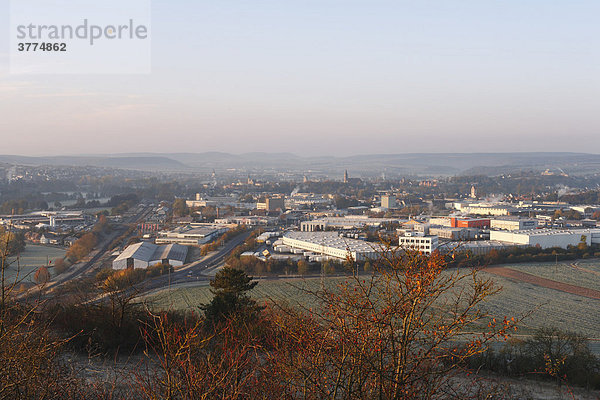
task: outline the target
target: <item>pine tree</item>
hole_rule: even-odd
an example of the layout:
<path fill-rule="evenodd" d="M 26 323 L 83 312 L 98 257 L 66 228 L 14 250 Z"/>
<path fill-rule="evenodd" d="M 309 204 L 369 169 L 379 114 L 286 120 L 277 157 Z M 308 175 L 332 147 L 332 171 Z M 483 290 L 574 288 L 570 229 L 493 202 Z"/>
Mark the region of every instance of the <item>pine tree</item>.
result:
<path fill-rule="evenodd" d="M 210 303 L 201 306 L 207 322 L 214 324 L 230 319 L 239 319 L 243 320 L 254 319 L 262 308 L 257 305 L 256 301 L 250 298 L 247 293 L 255 287 L 258 283 L 241 270 L 228 267 L 225 267 L 218 272 L 215 277 L 210 283 L 213 298 Z"/>

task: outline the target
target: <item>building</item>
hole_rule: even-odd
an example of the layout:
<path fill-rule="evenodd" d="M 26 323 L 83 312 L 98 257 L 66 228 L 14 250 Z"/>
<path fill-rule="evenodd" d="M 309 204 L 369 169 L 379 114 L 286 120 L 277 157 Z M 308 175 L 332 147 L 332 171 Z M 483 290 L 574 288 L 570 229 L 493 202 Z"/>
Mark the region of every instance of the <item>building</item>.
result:
<path fill-rule="evenodd" d="M 63 238 L 59 235 L 49 232 L 47 232 L 42 234 L 39 240 L 40 245 L 41 244 L 45 244 L 62 245 L 63 243 Z"/>
<path fill-rule="evenodd" d="M 277 217 L 261 216 L 239 216 L 237 217 L 230 217 L 215 219 L 215 224 L 230 224 L 241 225 L 258 226 L 275 224 L 279 221 Z"/>
<path fill-rule="evenodd" d="M 406 250 L 413 250 L 418 251 L 424 254 L 429 255 L 438 247 L 439 243 L 437 236 L 426 235 L 421 232 L 406 232 L 404 236 L 399 236 L 399 247 L 400 247 Z"/>
<path fill-rule="evenodd" d="M 269 212 L 273 212 L 277 211 L 284 212 L 285 210 L 285 197 L 267 197 L 265 202 L 261 202 L 257 203 L 257 210 L 265 210 Z"/>
<path fill-rule="evenodd" d="M 475 186 L 476 185 L 472 185 L 470 192 L 470 197 L 474 199 L 478 198 L 477 197 L 477 190 Z"/>
<path fill-rule="evenodd" d="M 346 260 L 349 256 L 355 261 L 363 261 L 369 259 L 374 259 L 379 256 L 380 251 L 376 244 L 374 244 L 360 240 L 342 237 L 337 232 L 288 232 L 281 238 L 281 245 L 287 247 L 291 252 L 298 251 L 308 257 L 312 255 L 317 255 L 342 260 Z"/>
<path fill-rule="evenodd" d="M 456 217 L 450 217 L 450 227 L 457 228 L 475 228 L 484 229 L 490 227 L 490 218 L 478 218 Z"/>
<path fill-rule="evenodd" d="M 198 245 L 207 243 L 213 240 L 221 234 L 228 230 L 228 228 L 217 225 L 191 224 L 179 227 L 170 231 L 159 232 L 155 242 L 157 244 L 167 244 L 174 243 L 182 245 Z"/>
<path fill-rule="evenodd" d="M 213 207 L 222 207 L 229 206 L 242 209 L 255 209 L 255 203 L 243 203 L 239 201 L 236 197 L 226 196 L 214 196 L 204 197 L 198 193 L 195 198 L 195 200 L 186 200 L 186 205 L 191 208 L 197 208 L 210 206 Z"/>
<path fill-rule="evenodd" d="M 538 222 L 536 219 L 512 218 L 507 217 L 505 218 L 492 219 L 490 225 L 490 229 L 501 230 L 509 230 L 509 231 L 534 229 L 538 227 Z"/>
<path fill-rule="evenodd" d="M 416 231 L 428 234 L 430 225 L 429 223 L 423 220 L 419 220 L 412 218 L 407 221 L 401 223 L 401 227 L 406 231 Z"/>
<path fill-rule="evenodd" d="M 327 205 L 333 203 L 333 199 L 321 194 L 307 193 L 296 193 L 286 200 L 287 208 L 292 208 L 302 206 L 309 206 L 311 207 L 315 205 Z"/>
<path fill-rule="evenodd" d="M 300 222 L 300 231 L 307 232 L 324 231 L 328 228 L 335 229 L 360 229 L 366 227 L 376 228 L 385 224 L 398 223 L 399 219 L 385 218 L 371 218 L 364 216 L 347 216 L 343 217 L 330 217 L 309 221 Z"/>
<path fill-rule="evenodd" d="M 392 209 L 396 208 L 396 197 L 393 195 L 385 195 L 381 196 L 381 208 L 384 209 Z"/>
<path fill-rule="evenodd" d="M 588 246 L 594 244 L 600 244 L 600 229 L 576 229 L 572 230 L 560 229 L 532 229 L 534 230 L 510 231 L 490 231 L 490 240 L 497 241 L 519 245 L 532 246 L 539 246 L 544 249 L 554 247 L 567 248 L 568 245 L 576 246 L 584 241 Z"/>
<path fill-rule="evenodd" d="M 451 221 L 450 217 L 443 216 L 441 217 L 433 217 L 429 218 L 429 222 L 431 226 L 436 226 L 451 227 Z"/>
<path fill-rule="evenodd" d="M 46 227 L 53 228 L 64 225 L 72 226 L 81 225 L 93 222 L 93 217 L 85 215 L 80 211 L 71 211 L 67 212 L 57 211 L 55 212 L 43 211 L 22 215 L 0 215 L 0 225 L 21 226 L 25 229 L 29 229 L 33 226 Z"/>
<path fill-rule="evenodd" d="M 454 207 L 462 212 L 466 214 L 481 215 L 491 215 L 495 216 L 510 215 L 518 211 L 516 207 L 511 206 L 507 205 L 498 205 L 476 204 L 472 204 L 454 203 Z"/>
<path fill-rule="evenodd" d="M 440 226 L 441 227 L 429 227 L 429 234 L 432 235 L 438 236 L 439 238 L 458 241 L 465 240 L 469 240 L 478 239 L 480 235 L 480 230 L 476 228 L 456 228 Z"/>
<path fill-rule="evenodd" d="M 176 244 L 172 244 L 160 246 L 147 242 L 141 242 L 128 246 L 113 262 L 113 269 L 117 270 L 146 268 L 152 265 L 161 263 L 173 266 L 180 266 L 184 264 L 187 256 L 188 247 Z"/>
<path fill-rule="evenodd" d="M 69 237 L 64 238 L 63 243 L 63 245 L 69 247 L 73 246 L 78 239 L 78 238 L 71 236 L 67 236 Z"/>
<path fill-rule="evenodd" d="M 438 250 L 443 253 L 452 253 L 469 252 L 474 255 L 482 255 L 489 254 L 493 250 L 498 250 L 496 251 L 504 250 L 516 247 L 522 247 L 522 245 L 516 245 L 499 241 L 481 240 L 482 241 L 462 242 L 451 242 L 440 245 Z"/>

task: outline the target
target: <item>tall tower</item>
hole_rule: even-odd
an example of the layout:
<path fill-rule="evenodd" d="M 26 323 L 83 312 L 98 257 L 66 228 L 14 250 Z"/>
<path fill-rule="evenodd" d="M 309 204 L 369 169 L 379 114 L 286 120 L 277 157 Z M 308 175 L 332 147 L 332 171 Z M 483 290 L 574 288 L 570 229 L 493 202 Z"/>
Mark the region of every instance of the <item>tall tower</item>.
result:
<path fill-rule="evenodd" d="M 348 172 L 349 171 L 345 170 L 343 182 L 346 183 L 348 183 Z"/>
<path fill-rule="evenodd" d="M 474 184 L 473 186 L 472 184 L 470 196 L 472 198 L 477 198 L 477 190 Z"/>

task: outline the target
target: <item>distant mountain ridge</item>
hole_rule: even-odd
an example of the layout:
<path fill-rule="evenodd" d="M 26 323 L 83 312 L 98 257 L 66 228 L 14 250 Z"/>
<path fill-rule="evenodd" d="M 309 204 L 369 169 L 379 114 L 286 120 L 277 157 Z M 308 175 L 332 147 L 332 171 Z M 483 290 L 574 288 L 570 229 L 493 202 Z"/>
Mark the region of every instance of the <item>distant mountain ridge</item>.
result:
<path fill-rule="evenodd" d="M 290 153 L 266 153 L 258 152 L 239 154 L 216 152 L 202 153 L 134 153 L 94 155 L 37 157 L 9 155 L 0 155 L 0 163 L 39 166 L 43 165 L 58 166 L 88 166 L 153 171 L 203 172 L 229 169 L 255 171 L 266 170 L 278 171 L 291 170 L 301 172 L 305 171 L 319 173 L 340 173 L 347 169 L 355 174 L 370 175 L 379 175 L 384 172 L 389 174 L 435 176 L 474 174 L 496 175 L 524 170 L 543 171 L 547 169 L 559 169 L 569 174 L 588 173 L 600 173 L 600 154 L 562 152 L 486 153 L 416 153 L 394 154 L 368 154 L 342 157 L 312 156 L 301 156 Z"/>
<path fill-rule="evenodd" d="M 159 156 L 133 156 L 129 157 L 111 156 L 60 156 L 38 157 L 7 155 L 0 155 L 0 162 L 8 164 L 12 164 L 36 166 L 41 166 L 45 165 L 52 166 L 87 166 L 107 168 L 143 170 L 175 170 L 190 169 L 186 165 L 169 157 Z"/>

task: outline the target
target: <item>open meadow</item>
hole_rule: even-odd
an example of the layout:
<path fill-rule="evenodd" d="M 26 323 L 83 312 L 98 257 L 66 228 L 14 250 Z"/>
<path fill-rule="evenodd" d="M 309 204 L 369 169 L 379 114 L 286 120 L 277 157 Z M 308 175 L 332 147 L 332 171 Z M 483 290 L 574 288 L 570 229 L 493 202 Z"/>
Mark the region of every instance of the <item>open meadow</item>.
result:
<path fill-rule="evenodd" d="M 489 298 L 481 308 L 498 318 L 527 316 L 521 323 L 517 335 L 529 335 L 536 329 L 543 326 L 556 327 L 581 333 L 591 339 L 591 347 L 600 354 L 600 300 L 587 297 L 530 283 L 516 279 L 503 277 L 492 273 L 494 266 L 480 272 L 482 277 L 490 278 L 502 288 L 501 292 Z M 578 268 L 562 263 L 525 264 L 503 265 L 502 267 L 556 281 L 591 289 L 600 289 L 600 269 L 598 260 L 590 261 L 577 261 Z M 306 290 L 318 290 L 321 284 L 320 278 L 297 279 L 284 278 L 275 280 L 261 280 L 251 295 L 261 302 L 272 301 L 277 303 L 303 307 L 307 309 L 317 307 L 318 303 Z M 205 282 L 199 285 L 182 287 L 157 292 L 145 298 L 154 308 L 162 309 L 197 310 L 200 305 L 208 302 L 211 298 L 210 287 Z M 331 277 L 325 279 L 325 285 L 332 286 L 347 278 Z"/>
<path fill-rule="evenodd" d="M 27 283 L 33 282 L 33 276 L 36 270 L 42 266 L 47 265 L 48 260 L 53 262 L 56 258 L 65 257 L 66 249 L 58 247 L 33 244 L 27 244 L 24 251 L 17 257 L 12 257 L 8 259 L 8 267 L 5 272 L 5 276 L 6 282 L 11 283 L 16 279 L 20 282 Z"/>

